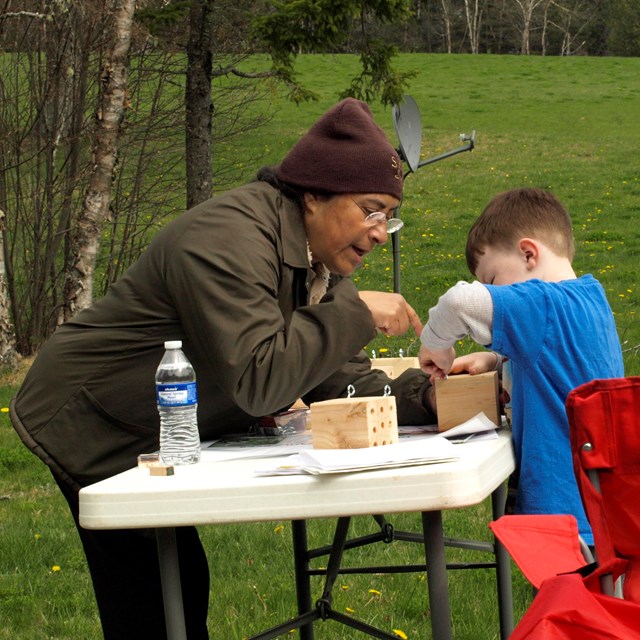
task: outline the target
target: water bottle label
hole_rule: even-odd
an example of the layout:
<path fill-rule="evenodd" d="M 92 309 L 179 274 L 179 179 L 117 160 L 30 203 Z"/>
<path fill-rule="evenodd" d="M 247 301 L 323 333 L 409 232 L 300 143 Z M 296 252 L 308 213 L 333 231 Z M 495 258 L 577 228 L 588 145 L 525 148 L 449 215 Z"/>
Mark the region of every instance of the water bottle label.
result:
<path fill-rule="evenodd" d="M 156 384 L 157 396 L 157 404 L 160 406 L 178 406 L 193 405 L 197 403 L 197 390 L 195 381 L 190 383 L 172 384 Z"/>

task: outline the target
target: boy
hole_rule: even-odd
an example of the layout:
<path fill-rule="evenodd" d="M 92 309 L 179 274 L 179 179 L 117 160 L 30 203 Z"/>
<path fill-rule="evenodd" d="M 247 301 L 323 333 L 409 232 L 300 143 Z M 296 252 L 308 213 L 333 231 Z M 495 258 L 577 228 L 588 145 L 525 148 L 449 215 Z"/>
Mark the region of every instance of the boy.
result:
<path fill-rule="evenodd" d="M 454 363 L 454 343 L 467 335 L 508 359 L 512 378 L 511 400 L 513 437 L 519 481 L 515 513 L 569 513 L 576 516 L 581 536 L 591 545 L 593 540 L 574 477 L 565 402 L 569 391 L 581 384 L 596 378 L 620 377 L 624 375 L 621 349 L 612 313 L 601 285 L 591 274 L 577 278 L 572 267 L 574 244 L 569 215 L 553 194 L 538 189 L 522 188 L 498 194 L 487 206 L 469 232 L 466 249 L 467 265 L 478 281 L 473 283 L 459 282 L 442 296 L 431 312 L 421 335 L 420 363 L 423 370 L 433 376 L 442 377 L 453 371 L 465 370 L 475 373 L 497 368 L 498 354 L 482 352 L 465 356 Z"/>

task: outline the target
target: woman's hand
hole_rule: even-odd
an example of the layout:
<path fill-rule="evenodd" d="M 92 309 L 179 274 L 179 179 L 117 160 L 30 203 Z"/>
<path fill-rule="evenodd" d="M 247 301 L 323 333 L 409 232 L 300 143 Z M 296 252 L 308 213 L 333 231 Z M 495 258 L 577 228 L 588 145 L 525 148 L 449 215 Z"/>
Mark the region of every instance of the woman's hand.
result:
<path fill-rule="evenodd" d="M 388 335 L 401 335 L 406 333 L 411 326 L 419 337 L 422 329 L 422 324 L 416 312 L 400 294 L 374 291 L 360 291 L 359 295 L 361 299 L 368 307 L 372 315 L 376 327 L 379 331 Z"/>

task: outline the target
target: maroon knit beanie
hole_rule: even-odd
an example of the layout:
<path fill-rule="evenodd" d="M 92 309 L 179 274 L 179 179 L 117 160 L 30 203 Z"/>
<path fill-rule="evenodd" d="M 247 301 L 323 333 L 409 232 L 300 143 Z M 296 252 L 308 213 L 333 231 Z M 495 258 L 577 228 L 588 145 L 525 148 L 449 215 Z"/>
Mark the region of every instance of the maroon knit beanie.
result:
<path fill-rule="evenodd" d="M 377 125 L 367 104 L 352 98 L 347 98 L 328 110 L 297 142 L 275 170 L 276 177 L 284 182 L 311 192 L 340 193 L 379 193 L 390 194 L 401 200 L 403 189 L 403 177 L 401 161 L 382 129 Z"/>

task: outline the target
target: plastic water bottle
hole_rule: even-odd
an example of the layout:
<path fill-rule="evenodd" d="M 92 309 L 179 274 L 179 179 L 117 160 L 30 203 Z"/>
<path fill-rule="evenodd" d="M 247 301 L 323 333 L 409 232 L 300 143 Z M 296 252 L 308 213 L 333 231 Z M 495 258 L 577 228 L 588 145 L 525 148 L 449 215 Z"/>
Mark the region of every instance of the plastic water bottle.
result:
<path fill-rule="evenodd" d="M 165 353 L 157 369 L 155 379 L 158 411 L 160 416 L 160 456 L 163 464 L 182 465 L 197 463 L 200 459 L 200 440 L 197 421 L 197 395 L 195 371 L 182 350 L 182 341 L 165 341 Z"/>

